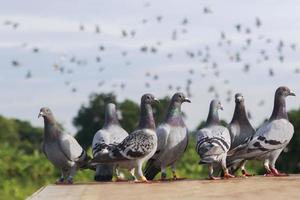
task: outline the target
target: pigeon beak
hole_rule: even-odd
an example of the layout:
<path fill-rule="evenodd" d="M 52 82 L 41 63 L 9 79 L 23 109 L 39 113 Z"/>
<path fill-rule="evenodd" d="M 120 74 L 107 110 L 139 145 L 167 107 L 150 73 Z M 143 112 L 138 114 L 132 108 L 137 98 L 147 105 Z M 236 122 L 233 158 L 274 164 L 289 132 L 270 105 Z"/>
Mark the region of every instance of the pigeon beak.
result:
<path fill-rule="evenodd" d="M 292 96 L 296 96 L 295 93 L 291 92 L 287 95 Z"/>
<path fill-rule="evenodd" d="M 241 102 L 243 98 L 242 96 L 238 96 L 237 98 L 238 102 Z"/>
<path fill-rule="evenodd" d="M 224 110 L 223 106 L 221 104 L 219 108 L 221 109 L 219 110 Z"/>
<path fill-rule="evenodd" d="M 183 102 L 186 102 L 191 103 L 191 100 L 187 98 L 185 98 Z"/>
<path fill-rule="evenodd" d="M 154 97 L 154 101 L 158 103 L 160 103 L 159 99 L 158 99 Z"/>
<path fill-rule="evenodd" d="M 41 116 L 44 116 L 44 113 L 41 111 L 38 116 L 39 119 Z"/>

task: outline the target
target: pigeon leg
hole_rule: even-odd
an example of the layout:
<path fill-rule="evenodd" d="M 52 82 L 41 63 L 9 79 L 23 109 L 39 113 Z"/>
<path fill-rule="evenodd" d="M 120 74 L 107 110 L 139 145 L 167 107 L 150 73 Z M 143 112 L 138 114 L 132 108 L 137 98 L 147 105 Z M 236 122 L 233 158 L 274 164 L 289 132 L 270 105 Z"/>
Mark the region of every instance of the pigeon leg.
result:
<path fill-rule="evenodd" d="M 244 177 L 255 176 L 253 174 L 249 174 L 245 168 L 246 161 L 243 161 L 241 166 L 241 170 Z"/>
<path fill-rule="evenodd" d="M 135 181 L 137 181 L 137 179 L 135 175 L 135 168 L 131 168 L 133 169 L 130 169 L 130 173 L 132 177 L 134 180 Z"/>
<path fill-rule="evenodd" d="M 285 173 L 281 173 L 276 169 L 275 164 L 276 161 L 280 154 L 282 150 L 280 149 L 278 150 L 272 154 L 269 160 L 270 160 L 270 164 L 269 165 L 270 169 L 274 176 L 287 176 L 289 175 Z"/>
<path fill-rule="evenodd" d="M 166 181 L 167 176 L 166 171 L 166 169 L 163 165 L 161 168 L 161 181 Z"/>
<path fill-rule="evenodd" d="M 269 160 L 266 159 L 264 162 L 264 166 L 266 170 L 266 174 L 263 175 L 265 176 L 274 176 L 274 175 L 269 166 Z"/>
<path fill-rule="evenodd" d="M 69 184 L 73 184 L 73 178 L 76 172 L 77 168 L 77 166 L 75 165 L 73 165 L 70 170 L 69 176 L 67 178 L 67 183 Z"/>
<path fill-rule="evenodd" d="M 61 170 L 61 176 L 56 182 L 56 184 L 64 184 L 64 180 L 65 174 L 63 170 Z"/>
<path fill-rule="evenodd" d="M 178 179 L 176 173 L 176 166 L 174 162 L 171 166 L 171 168 L 173 176 L 173 180 L 177 180 Z"/>
<path fill-rule="evenodd" d="M 121 176 L 118 166 L 115 167 L 115 171 L 116 177 L 117 177 L 116 182 L 122 182 L 127 180 L 123 179 L 125 178 Z"/>
<path fill-rule="evenodd" d="M 236 176 L 230 174 L 226 166 L 226 155 L 224 155 L 223 159 L 221 161 L 221 165 L 224 172 L 224 179 L 233 178 Z"/>
<path fill-rule="evenodd" d="M 228 169 L 225 169 L 224 172 L 224 179 L 233 178 L 236 176 L 230 174 L 228 171 Z"/>
<path fill-rule="evenodd" d="M 209 167 L 209 179 L 212 180 L 218 180 L 221 178 L 215 177 L 213 175 L 213 170 L 214 172 L 213 168 L 213 164 L 210 164 Z"/>
<path fill-rule="evenodd" d="M 137 168 L 138 166 L 138 169 L 137 171 L 139 178 L 140 176 L 141 182 L 149 182 L 145 176 L 144 175 L 142 169 L 142 162 L 139 162 Z"/>
<path fill-rule="evenodd" d="M 270 168 L 274 176 L 290 176 L 286 173 L 282 173 L 278 171 L 275 167 L 270 166 Z"/>

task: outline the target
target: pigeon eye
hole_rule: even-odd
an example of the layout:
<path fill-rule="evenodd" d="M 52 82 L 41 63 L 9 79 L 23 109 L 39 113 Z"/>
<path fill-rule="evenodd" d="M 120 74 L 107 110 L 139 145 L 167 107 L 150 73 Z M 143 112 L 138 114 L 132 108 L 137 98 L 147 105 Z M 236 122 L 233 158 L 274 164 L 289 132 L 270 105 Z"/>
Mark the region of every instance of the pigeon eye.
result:
<path fill-rule="evenodd" d="M 182 98 L 182 95 L 179 95 L 179 98 Z"/>

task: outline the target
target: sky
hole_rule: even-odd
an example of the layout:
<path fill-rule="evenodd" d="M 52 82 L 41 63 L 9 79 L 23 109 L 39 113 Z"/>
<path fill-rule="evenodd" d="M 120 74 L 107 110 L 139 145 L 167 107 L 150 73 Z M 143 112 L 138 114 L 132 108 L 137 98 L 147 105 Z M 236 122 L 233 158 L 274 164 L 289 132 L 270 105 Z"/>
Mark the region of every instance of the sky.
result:
<path fill-rule="evenodd" d="M 235 0 L 180 0 L 150 1 L 130 0 L 126 1 L 116 0 L 107 1 L 95 0 L 85 0 L 69 1 L 54 0 L 50 1 L 38 0 L 19 1 L 15 0 L 2 1 L 0 9 L 0 88 L 1 92 L 0 103 L 0 115 L 27 120 L 38 126 L 43 126 L 43 122 L 37 118 L 40 107 L 46 106 L 52 109 L 58 121 L 62 123 L 67 131 L 74 134 L 76 130 L 72 124 L 72 120 L 76 115 L 81 105 L 87 105 L 90 93 L 114 92 L 119 100 L 131 99 L 138 103 L 143 93 L 152 93 L 159 98 L 173 95 L 178 90 L 186 93 L 187 80 L 191 80 L 190 90 L 192 103 L 183 105 L 182 109 L 187 115 L 185 121 L 189 129 L 193 130 L 199 123 L 207 117 L 209 102 L 214 98 L 219 98 L 225 110 L 219 113 L 221 118 L 230 121 L 234 110 L 234 94 L 239 92 L 244 95 L 246 107 L 252 115 L 251 122 L 256 127 L 272 113 L 274 93 L 277 87 L 285 84 L 299 96 L 287 98 L 287 110 L 299 109 L 300 97 L 300 73 L 296 73 L 300 65 L 299 47 L 300 19 L 300 4 L 295 0 L 280 1 L 262 0 L 243 1 Z M 262 26 L 256 27 L 256 18 L 260 20 Z M 245 65 L 250 65 L 249 71 L 243 71 Z M 236 25 L 241 24 L 241 31 L 237 32 Z M 140 51 L 143 46 L 147 47 L 147 52 Z M 95 34 L 96 25 L 98 25 L 100 32 Z M 11 65 L 13 61 L 18 61 L 18 66 Z M 151 48 L 155 49 L 156 53 L 148 52 Z M 246 45 L 246 40 L 251 40 L 250 45 Z M 210 13 L 204 13 L 204 8 L 208 9 Z M 126 37 L 122 36 L 123 30 L 127 33 Z M 277 58 L 284 57 L 283 63 Z M 98 50 L 101 45 L 105 50 Z M 216 91 L 208 92 L 213 87 Z M 79 30 L 82 25 L 85 30 Z M 38 53 L 32 50 L 38 48 Z M 194 57 L 188 56 L 192 52 Z M 100 62 L 95 59 L 99 56 Z M 12 27 L 17 23 L 17 28 Z M 271 71 L 275 76 L 270 76 Z M 174 89 L 169 89 L 170 84 Z M 130 35 L 134 30 L 134 36 Z M 171 59 L 166 55 L 172 55 Z M 240 61 L 236 60 L 239 55 Z M 64 72 L 59 71 L 63 68 Z"/>

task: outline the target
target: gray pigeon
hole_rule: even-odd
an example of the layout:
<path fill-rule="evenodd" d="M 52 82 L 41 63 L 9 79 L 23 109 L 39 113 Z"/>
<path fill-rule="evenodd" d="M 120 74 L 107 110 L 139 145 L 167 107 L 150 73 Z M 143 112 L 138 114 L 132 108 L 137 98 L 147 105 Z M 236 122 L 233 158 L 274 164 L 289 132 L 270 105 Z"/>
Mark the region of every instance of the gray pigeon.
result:
<path fill-rule="evenodd" d="M 158 101 L 153 95 L 149 94 L 144 94 L 141 99 L 141 103 L 140 120 L 138 128 L 117 145 L 110 145 L 102 144 L 103 148 L 107 148 L 101 152 L 96 153 L 90 163 L 95 164 L 100 163 L 105 164 L 109 163 L 118 165 L 120 167 L 129 169 L 132 176 L 137 181 L 136 174 L 142 182 L 147 182 L 147 180 L 143 173 L 142 169 L 143 163 L 148 161 L 154 154 L 156 150 L 157 146 L 157 137 L 155 131 L 155 123 L 154 119 L 151 105 L 156 101 Z"/>
<path fill-rule="evenodd" d="M 235 108 L 233 117 L 228 127 L 230 133 L 231 139 L 231 146 L 229 151 L 227 155 L 227 163 L 231 163 L 231 162 L 235 161 L 236 154 L 234 153 L 236 148 L 239 148 L 241 144 L 242 145 L 246 144 L 252 137 L 255 133 L 255 130 L 250 123 L 248 119 L 245 107 L 244 98 L 242 94 L 238 93 L 235 96 Z M 234 162 L 237 163 L 233 166 L 230 166 L 232 172 L 234 172 L 239 168 L 241 168 L 243 176 L 250 176 L 252 175 L 248 174 L 245 168 L 246 160 L 240 160 L 240 162 Z M 231 156 L 231 152 L 233 152 L 232 154 Z"/>
<path fill-rule="evenodd" d="M 285 99 L 288 96 L 295 96 L 295 94 L 291 92 L 289 88 L 283 86 L 276 89 L 275 95 L 273 111 L 269 120 L 262 125 L 247 144 L 242 146 L 236 150 L 237 159 L 241 158 L 249 160 L 264 160 L 264 166 L 267 171 L 267 176 L 284 176 L 288 174 L 278 172 L 275 166 L 276 161 L 282 151 L 288 144 L 292 137 L 294 132 L 294 128 L 292 124 L 288 121 L 288 115 L 287 115 Z"/>
<path fill-rule="evenodd" d="M 93 155 L 97 154 L 99 152 L 106 150 L 99 147 L 103 147 L 102 143 L 109 145 L 116 145 L 122 142 L 128 135 L 128 134 L 121 126 L 118 120 L 118 118 L 115 104 L 111 103 L 110 103 L 106 105 L 105 118 L 105 122 L 103 128 L 97 131 L 94 136 L 92 146 Z M 113 165 L 109 164 L 100 164 L 96 166 L 96 171 L 94 179 L 97 181 L 108 181 L 112 180 L 113 174 Z M 120 175 L 118 170 L 116 166 L 115 172 L 116 171 L 117 178 L 120 179 Z"/>
<path fill-rule="evenodd" d="M 148 180 L 153 180 L 157 174 L 161 171 L 161 179 L 164 180 L 166 179 L 166 167 L 171 166 L 173 174 L 173 179 L 177 179 L 176 172 L 176 168 L 175 164 L 177 160 L 178 161 L 185 151 L 188 144 L 188 131 L 186 127 L 182 118 L 181 107 L 182 102 L 192 102 L 181 93 L 175 93 L 172 98 L 168 109 L 166 117 L 164 121 L 156 130 L 158 141 L 158 145 L 156 153 L 154 155 L 148 162 L 145 169 L 145 175 Z"/>
<path fill-rule="evenodd" d="M 65 178 L 68 184 L 73 184 L 73 177 L 78 169 L 86 166 L 88 162 L 88 157 L 86 152 L 72 136 L 63 132 L 59 127 L 50 109 L 45 107 L 40 109 L 38 117 L 44 117 L 44 136 L 42 146 L 43 151 L 49 161 L 56 167 L 61 170 L 61 178 L 57 180 L 57 184 L 64 184 Z"/>
<path fill-rule="evenodd" d="M 230 138 L 230 134 L 227 128 L 221 125 L 220 124 L 218 113 L 218 110 L 223 108 L 221 104 L 218 100 L 212 100 L 210 104 L 210 108 L 205 127 L 199 130 L 196 135 L 197 137 L 197 141 L 196 150 L 201 158 L 200 164 L 209 164 L 209 178 L 214 180 L 218 178 L 213 176 L 213 169 L 220 164 L 224 172 L 224 178 L 230 178 L 235 177 L 229 173 L 226 165 L 226 161 L 227 153 L 230 148 L 231 142 Z"/>

